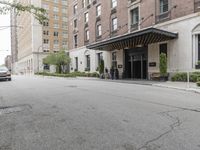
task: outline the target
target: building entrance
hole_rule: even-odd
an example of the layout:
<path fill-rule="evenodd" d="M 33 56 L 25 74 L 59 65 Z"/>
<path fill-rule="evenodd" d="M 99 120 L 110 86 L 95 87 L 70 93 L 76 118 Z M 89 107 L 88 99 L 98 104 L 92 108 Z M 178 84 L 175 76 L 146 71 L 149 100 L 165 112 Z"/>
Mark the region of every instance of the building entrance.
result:
<path fill-rule="evenodd" d="M 141 48 L 137 48 L 125 50 L 125 76 L 126 78 L 135 79 L 147 79 L 147 47 L 143 47 Z"/>

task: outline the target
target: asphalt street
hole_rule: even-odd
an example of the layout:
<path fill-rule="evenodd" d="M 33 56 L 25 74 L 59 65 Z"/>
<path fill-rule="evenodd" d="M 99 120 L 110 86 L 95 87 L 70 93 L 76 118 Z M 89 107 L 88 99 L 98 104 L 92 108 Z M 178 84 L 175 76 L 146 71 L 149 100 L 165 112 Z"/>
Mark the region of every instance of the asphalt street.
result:
<path fill-rule="evenodd" d="M 92 80 L 76 79 L 68 78 L 70 79 L 56 78 L 15 76 L 11 82 L 0 82 L 0 150 L 200 150 L 200 94 L 178 90 L 150 86 Z"/>

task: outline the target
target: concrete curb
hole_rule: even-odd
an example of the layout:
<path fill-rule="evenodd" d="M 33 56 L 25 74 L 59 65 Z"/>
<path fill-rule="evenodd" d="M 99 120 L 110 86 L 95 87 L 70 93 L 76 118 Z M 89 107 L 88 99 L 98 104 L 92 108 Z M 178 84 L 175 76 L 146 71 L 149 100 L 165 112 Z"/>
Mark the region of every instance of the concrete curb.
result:
<path fill-rule="evenodd" d="M 101 81 L 106 82 L 121 83 L 128 84 L 143 85 L 149 86 L 160 87 L 164 88 L 173 89 L 179 90 L 192 92 L 195 93 L 200 94 L 200 87 L 199 89 L 191 88 L 185 88 L 173 86 L 168 85 L 164 85 L 155 83 L 147 83 L 143 82 L 131 81 L 132 82 L 124 80 L 123 81 L 121 80 L 102 80 L 97 78 L 87 77 L 66 77 L 68 78 L 62 77 L 58 77 L 48 76 L 34 75 L 34 77 L 46 78 L 51 79 L 75 79 L 86 80 L 90 80 Z"/>
<path fill-rule="evenodd" d="M 172 89 L 180 90 L 192 92 L 200 94 L 200 89 L 190 88 L 184 88 L 172 86 L 166 85 L 156 84 L 152 84 L 152 86 L 156 87 L 160 87 Z"/>

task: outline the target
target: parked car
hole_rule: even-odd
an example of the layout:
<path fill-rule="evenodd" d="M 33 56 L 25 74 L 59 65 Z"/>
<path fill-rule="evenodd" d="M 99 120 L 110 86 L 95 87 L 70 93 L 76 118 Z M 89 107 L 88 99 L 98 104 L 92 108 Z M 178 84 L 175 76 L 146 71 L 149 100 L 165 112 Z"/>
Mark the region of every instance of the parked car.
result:
<path fill-rule="evenodd" d="M 0 80 L 6 80 L 11 81 L 11 74 L 7 67 L 1 66 L 0 69 Z"/>

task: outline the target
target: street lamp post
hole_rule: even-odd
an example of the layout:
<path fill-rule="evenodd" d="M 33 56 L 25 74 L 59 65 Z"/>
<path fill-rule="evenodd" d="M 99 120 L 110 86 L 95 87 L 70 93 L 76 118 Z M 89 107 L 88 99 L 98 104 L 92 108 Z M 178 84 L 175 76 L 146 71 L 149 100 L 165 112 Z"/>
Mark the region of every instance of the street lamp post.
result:
<path fill-rule="evenodd" d="M 43 48 L 43 45 L 40 45 L 37 50 L 37 71 L 39 74 L 39 51 L 42 46 Z"/>

